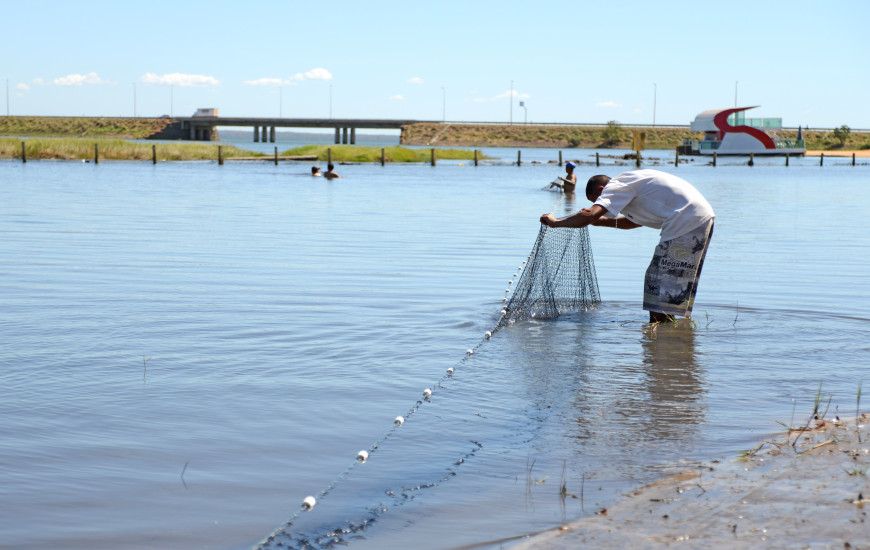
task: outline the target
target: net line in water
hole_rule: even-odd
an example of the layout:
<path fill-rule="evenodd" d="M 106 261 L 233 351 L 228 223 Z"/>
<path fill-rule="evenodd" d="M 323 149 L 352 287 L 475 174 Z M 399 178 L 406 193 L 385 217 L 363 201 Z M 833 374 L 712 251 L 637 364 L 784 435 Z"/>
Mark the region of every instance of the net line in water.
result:
<path fill-rule="evenodd" d="M 472 358 L 474 353 L 501 328 L 517 322 L 532 319 L 551 319 L 570 312 L 585 311 L 596 305 L 600 299 L 588 228 L 550 228 L 543 223 L 531 252 L 518 268 L 505 292 L 504 304 L 494 327 L 472 348 L 452 367 L 448 368 L 437 382 L 422 392 L 422 396 L 404 415 L 396 417 L 392 427 L 367 449 L 359 451 L 354 461 L 315 496 L 307 496 L 293 515 L 254 548 L 260 550 L 269 547 L 276 541 L 280 547 L 285 545 L 279 539 L 283 534 L 292 537 L 290 529 L 300 514 L 310 511 L 358 466 L 365 463 L 378 448 L 430 399 L 434 392 L 443 388 L 446 380 L 452 377 L 457 369 Z"/>

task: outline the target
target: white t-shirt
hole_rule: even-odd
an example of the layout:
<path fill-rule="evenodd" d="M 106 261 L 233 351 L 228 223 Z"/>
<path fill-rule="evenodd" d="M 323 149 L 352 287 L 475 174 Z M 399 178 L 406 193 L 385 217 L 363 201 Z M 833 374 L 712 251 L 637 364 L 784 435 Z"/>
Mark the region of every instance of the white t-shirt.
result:
<path fill-rule="evenodd" d="M 640 225 L 660 229 L 661 242 L 686 234 L 716 217 L 712 207 L 696 188 L 686 181 L 676 176 L 656 170 L 646 169 L 626 172 L 610 180 L 595 203 L 603 207 L 614 216 L 623 215 L 631 221 Z"/>

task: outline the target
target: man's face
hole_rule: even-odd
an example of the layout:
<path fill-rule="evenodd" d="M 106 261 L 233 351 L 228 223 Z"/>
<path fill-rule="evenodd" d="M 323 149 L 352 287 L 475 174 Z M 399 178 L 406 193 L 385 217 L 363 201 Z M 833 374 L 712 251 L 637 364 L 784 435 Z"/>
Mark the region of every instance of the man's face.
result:
<path fill-rule="evenodd" d="M 587 198 L 589 201 L 594 203 L 600 196 L 603 190 L 603 187 L 599 187 L 593 194 L 587 194 Z"/>

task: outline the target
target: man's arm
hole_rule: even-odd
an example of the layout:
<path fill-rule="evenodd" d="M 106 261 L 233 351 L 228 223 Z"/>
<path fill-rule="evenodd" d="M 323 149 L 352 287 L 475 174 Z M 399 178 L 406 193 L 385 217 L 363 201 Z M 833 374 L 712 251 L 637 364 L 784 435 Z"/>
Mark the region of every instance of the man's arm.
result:
<path fill-rule="evenodd" d="M 602 217 L 598 219 L 593 223 L 591 225 L 602 227 L 610 227 L 620 229 L 632 229 L 640 227 L 642 226 L 635 223 L 624 217 L 612 218 L 606 218 Z"/>
<path fill-rule="evenodd" d="M 560 227 L 581 228 L 594 223 L 606 212 L 605 208 L 599 205 L 593 205 L 588 209 L 582 209 L 577 213 L 565 218 L 559 219 L 551 214 L 541 215 L 540 222 L 552 228 Z"/>

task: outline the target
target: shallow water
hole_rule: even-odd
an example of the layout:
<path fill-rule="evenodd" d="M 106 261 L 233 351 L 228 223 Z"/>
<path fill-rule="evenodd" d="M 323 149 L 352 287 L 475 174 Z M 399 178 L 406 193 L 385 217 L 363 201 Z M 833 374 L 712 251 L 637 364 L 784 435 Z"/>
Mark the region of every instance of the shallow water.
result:
<path fill-rule="evenodd" d="M 869 166 L 810 159 L 768 159 L 749 169 L 738 160 L 659 167 L 689 179 L 709 198 L 719 216 L 695 307 L 696 330 L 645 331 L 640 303 L 642 276 L 657 238 L 656 231 L 615 232 L 593 227 L 592 240 L 603 304 L 594 311 L 505 328 L 463 360 L 494 325 L 506 284 L 535 241 L 539 215 L 553 208 L 560 195 L 540 189 L 560 172 L 553 164 L 510 165 L 516 150 L 487 150 L 502 161 L 475 168 L 463 162 L 405 166 L 351 165 L 338 167 L 344 178 L 330 182 L 306 176 L 306 165 L 255 163 L 134 163 L 0 162 L 0 303 L 3 311 L 0 359 L 0 546 L 20 548 L 249 548 L 294 517 L 278 540 L 291 545 L 303 539 L 327 547 L 331 531 L 353 547 L 452 548 L 535 532 L 607 507 L 626 491 L 686 462 L 737 455 L 787 424 L 805 421 L 821 381 L 832 414 L 853 414 L 859 381 L 868 378 L 870 238 L 858 222 L 867 212 Z M 304 496 L 322 491 L 338 479 L 314 510 L 294 518 Z M 434 396 L 395 431 L 391 420 L 409 411 L 429 386 Z M 579 178 L 629 169 L 626 165 L 578 168 Z M 523 150 L 523 161 L 556 159 L 554 150 Z M 827 208 L 827 196 L 846 197 L 848 214 Z M 379 442 L 367 464 L 356 464 L 353 456 Z M 560 214 L 584 205 L 580 200 L 555 207 Z M 566 490 L 578 497 L 560 498 L 563 467 Z M 576 150 L 576 157 L 594 161 L 594 152 Z"/>

